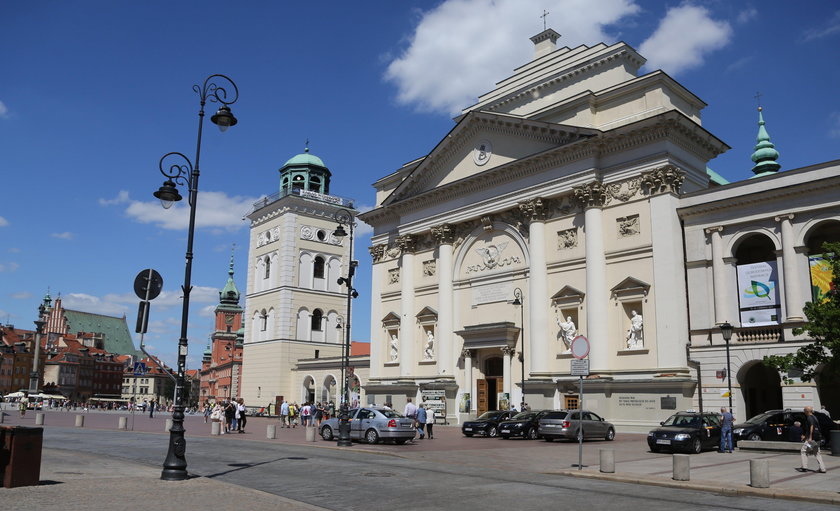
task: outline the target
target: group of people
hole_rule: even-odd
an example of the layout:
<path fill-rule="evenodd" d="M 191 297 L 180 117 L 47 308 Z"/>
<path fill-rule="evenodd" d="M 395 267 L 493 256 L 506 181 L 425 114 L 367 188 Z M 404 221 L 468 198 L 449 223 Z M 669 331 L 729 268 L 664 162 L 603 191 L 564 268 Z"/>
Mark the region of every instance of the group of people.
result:
<path fill-rule="evenodd" d="M 414 419 L 416 429 L 420 439 L 424 439 L 427 434 L 429 439 L 433 439 L 433 428 L 435 420 L 435 411 L 430 405 L 423 403 L 416 405 L 413 403 L 411 398 L 408 398 L 404 411 L 406 417 Z"/>
<path fill-rule="evenodd" d="M 300 406 L 295 402 L 283 401 L 280 406 L 280 411 L 279 415 L 281 423 L 279 427 L 291 428 L 295 428 L 299 419 L 302 426 L 318 426 L 324 421 L 335 415 L 335 406 L 333 402 L 323 403 L 319 402 L 315 403 L 309 402 L 305 402 Z"/>
<path fill-rule="evenodd" d="M 215 402 L 211 407 L 210 403 L 205 403 L 204 408 L 204 422 L 207 423 L 209 418 L 211 422 L 218 422 L 221 424 L 220 429 L 220 434 L 231 433 L 236 432 L 244 435 L 247 422 L 247 411 L 242 397 L 228 401 Z"/>

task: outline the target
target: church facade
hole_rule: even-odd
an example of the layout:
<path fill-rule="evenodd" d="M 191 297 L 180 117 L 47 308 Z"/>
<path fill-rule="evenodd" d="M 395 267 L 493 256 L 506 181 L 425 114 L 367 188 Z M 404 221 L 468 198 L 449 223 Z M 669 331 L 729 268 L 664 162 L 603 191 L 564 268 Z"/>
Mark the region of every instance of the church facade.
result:
<path fill-rule="evenodd" d="M 736 325 L 736 344 L 753 348 L 737 368 L 744 378 L 761 354 L 792 349 L 805 340 L 788 333 L 801 322 L 801 306 L 807 298 L 807 232 L 840 239 L 828 187 L 823 198 L 809 201 L 803 191 L 798 208 L 784 197 L 797 178 L 813 182 L 806 187 L 837 186 L 838 163 L 783 174 L 761 166 L 754 182 L 730 185 L 706 169 L 709 161 L 729 148 L 700 124 L 705 103 L 662 71 L 637 74 L 645 59 L 625 43 L 556 48 L 557 33 L 549 29 L 534 37 L 535 56 L 464 112 L 432 151 L 376 181 L 376 207 L 359 217 L 375 228 L 370 249 L 373 260 L 370 375 L 364 391 L 377 403 L 389 396 L 397 408 L 408 398 L 443 400 L 447 419 L 453 423 L 489 410 L 526 404 L 532 409 L 583 406 L 628 429 L 642 430 L 678 409 L 697 408 L 701 394 L 708 392 L 706 407 L 723 403 L 715 377 L 723 342 L 717 325 L 726 320 Z M 751 257 L 774 258 L 786 275 L 780 284 L 788 301 L 774 328 L 787 336 L 761 336 L 737 314 L 737 284 L 733 284 L 738 248 L 751 229 L 769 238 L 744 244 Z M 571 374 L 571 342 L 581 335 L 587 338 L 589 369 L 581 396 L 578 377 Z M 759 197 L 763 216 L 757 218 L 752 197 Z M 800 382 L 790 396 L 809 386 Z"/>

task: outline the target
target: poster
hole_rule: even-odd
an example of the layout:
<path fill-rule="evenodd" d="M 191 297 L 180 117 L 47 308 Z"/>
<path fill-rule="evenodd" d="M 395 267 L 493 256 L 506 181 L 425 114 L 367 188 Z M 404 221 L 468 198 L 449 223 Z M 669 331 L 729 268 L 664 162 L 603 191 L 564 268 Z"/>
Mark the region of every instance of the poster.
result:
<path fill-rule="evenodd" d="M 819 303 L 826 301 L 828 293 L 831 289 L 833 276 L 830 265 L 823 255 L 817 255 L 809 256 L 809 266 L 811 282 L 812 298 L 812 302 Z"/>
<path fill-rule="evenodd" d="M 510 394 L 505 392 L 501 392 L 497 394 L 498 404 L 498 410 L 510 410 Z"/>
<path fill-rule="evenodd" d="M 740 322 L 744 327 L 775 325 L 780 323 L 780 299 L 778 287 L 778 276 L 777 265 L 775 261 L 737 265 L 737 273 L 739 296 Z"/>
<path fill-rule="evenodd" d="M 470 413 L 470 405 L 471 397 L 470 393 L 463 393 L 460 400 L 459 405 L 459 413 Z"/>

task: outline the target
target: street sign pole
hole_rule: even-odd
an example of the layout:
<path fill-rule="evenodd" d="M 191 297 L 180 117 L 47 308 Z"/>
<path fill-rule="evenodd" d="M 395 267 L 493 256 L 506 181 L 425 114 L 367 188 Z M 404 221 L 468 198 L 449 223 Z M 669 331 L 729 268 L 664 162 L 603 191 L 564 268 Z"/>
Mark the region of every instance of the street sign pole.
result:
<path fill-rule="evenodd" d="M 579 455 L 577 467 L 581 471 L 583 467 L 582 457 L 583 453 L 583 439 L 584 433 L 582 420 L 584 407 L 583 378 L 589 375 L 589 359 L 587 358 L 590 350 L 589 341 L 585 336 L 580 335 L 573 339 L 570 347 L 574 360 L 571 361 L 571 375 L 579 375 L 579 381 L 578 418 L 579 425 L 578 430 Z"/>
<path fill-rule="evenodd" d="M 583 466 L 582 460 L 583 448 L 583 436 L 582 422 L 584 393 L 583 392 L 583 374 L 579 378 L 579 409 L 578 413 L 579 419 L 578 439 L 579 447 L 578 470 L 582 470 Z"/>

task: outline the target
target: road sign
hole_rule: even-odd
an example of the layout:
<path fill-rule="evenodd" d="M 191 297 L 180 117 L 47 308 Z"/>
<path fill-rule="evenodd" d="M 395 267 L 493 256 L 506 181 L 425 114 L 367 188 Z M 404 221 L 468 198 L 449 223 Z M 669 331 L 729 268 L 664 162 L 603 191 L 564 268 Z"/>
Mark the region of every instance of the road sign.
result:
<path fill-rule="evenodd" d="M 579 335 L 572 340 L 570 348 L 573 356 L 577 359 L 583 359 L 587 357 L 590 350 L 590 346 L 587 338 L 583 335 Z"/>
<path fill-rule="evenodd" d="M 145 363 L 141 362 L 135 362 L 134 367 L 134 376 L 143 376 L 146 374 L 147 370 Z"/>
<path fill-rule="evenodd" d="M 134 283 L 134 289 L 137 296 L 142 300 L 151 300 L 157 297 L 161 292 L 163 284 L 163 280 L 159 273 L 152 269 L 143 269 L 136 277 Z"/>
<path fill-rule="evenodd" d="M 589 359 L 575 359 L 570 361 L 571 363 L 571 376 L 587 376 L 590 374 L 589 367 Z"/>

